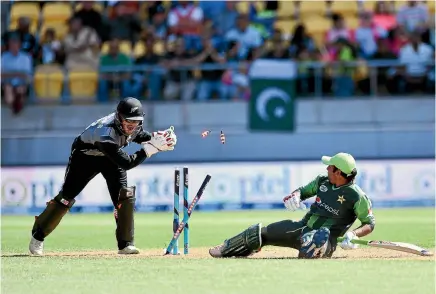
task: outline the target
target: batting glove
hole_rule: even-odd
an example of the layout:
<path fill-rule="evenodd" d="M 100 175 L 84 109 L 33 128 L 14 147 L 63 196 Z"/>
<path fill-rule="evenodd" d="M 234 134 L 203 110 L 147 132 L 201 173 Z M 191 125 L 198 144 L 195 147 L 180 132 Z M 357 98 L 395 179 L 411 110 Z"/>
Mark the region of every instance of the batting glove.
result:
<path fill-rule="evenodd" d="M 351 243 L 351 240 L 355 239 L 359 239 L 353 231 L 348 231 L 344 236 L 344 240 L 339 244 L 342 249 L 346 250 L 350 250 L 358 248 L 358 245 L 356 244 Z"/>
<path fill-rule="evenodd" d="M 295 190 L 292 194 L 285 197 L 284 198 L 283 200 L 285 208 L 291 211 L 295 211 L 299 209 L 304 209 L 307 207 L 301 201 L 300 196 L 300 192 L 298 189 L 296 192 Z"/>

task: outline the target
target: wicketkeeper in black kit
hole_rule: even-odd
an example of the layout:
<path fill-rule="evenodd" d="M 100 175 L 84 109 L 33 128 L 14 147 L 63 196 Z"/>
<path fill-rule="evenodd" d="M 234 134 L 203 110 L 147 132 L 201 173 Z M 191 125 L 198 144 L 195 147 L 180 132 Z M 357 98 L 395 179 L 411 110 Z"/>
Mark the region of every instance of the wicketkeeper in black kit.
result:
<path fill-rule="evenodd" d="M 127 171 L 141 164 L 144 160 L 161 151 L 173 151 L 177 141 L 173 128 L 162 131 L 150 133 L 143 130 L 143 108 L 139 100 L 129 97 L 120 101 L 115 112 L 97 120 L 85 129 L 83 133 L 74 140 L 65 174 L 64 182 L 59 194 L 49 201 L 44 211 L 36 217 L 32 230 L 32 235 L 29 247 L 30 253 L 34 255 L 43 255 L 43 243 L 45 238 L 57 227 L 64 216 L 75 203 L 74 199 L 97 174 L 101 173 L 105 179 L 115 210 L 116 232 L 119 254 L 138 254 L 139 250 L 134 246 L 134 222 L 135 186 L 127 187 Z M 141 149 L 131 156 L 121 149 L 125 147 L 131 142 L 141 144 Z"/>

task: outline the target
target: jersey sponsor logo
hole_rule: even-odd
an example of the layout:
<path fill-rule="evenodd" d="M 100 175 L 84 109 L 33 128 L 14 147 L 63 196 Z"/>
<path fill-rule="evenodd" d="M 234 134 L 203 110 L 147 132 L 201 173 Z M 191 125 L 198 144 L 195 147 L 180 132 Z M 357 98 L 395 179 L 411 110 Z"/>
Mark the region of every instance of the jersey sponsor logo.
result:
<path fill-rule="evenodd" d="M 335 215 L 339 216 L 339 210 L 335 209 L 334 209 L 325 203 L 323 203 L 319 197 L 316 197 L 315 203 L 316 202 L 318 206 L 323 208 L 329 212 Z"/>
<path fill-rule="evenodd" d="M 321 192 L 327 192 L 328 190 L 328 189 L 325 185 L 321 185 L 319 189 L 320 189 Z"/>

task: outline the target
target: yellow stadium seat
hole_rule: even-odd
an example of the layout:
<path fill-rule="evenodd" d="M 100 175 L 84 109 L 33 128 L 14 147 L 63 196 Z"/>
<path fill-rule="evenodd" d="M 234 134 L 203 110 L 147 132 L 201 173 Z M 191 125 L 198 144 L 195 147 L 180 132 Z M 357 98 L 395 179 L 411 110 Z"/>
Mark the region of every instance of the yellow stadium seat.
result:
<path fill-rule="evenodd" d="M 164 55 L 165 51 L 165 46 L 163 42 L 161 41 L 159 41 L 154 44 L 154 50 L 157 55 Z"/>
<path fill-rule="evenodd" d="M 356 29 L 360 24 L 360 19 L 357 17 L 355 16 L 351 17 L 352 16 L 345 18 L 345 23 L 348 28 L 352 29 Z"/>
<path fill-rule="evenodd" d="M 328 30 L 331 26 L 332 22 L 329 19 L 321 17 L 315 17 L 317 18 L 313 18 L 305 20 L 304 22 L 306 29 L 309 33 L 313 33 L 324 32 Z"/>
<path fill-rule="evenodd" d="M 431 17 L 434 17 L 435 12 L 435 8 L 436 4 L 434 0 L 427 0 L 429 1 L 425 1 L 430 13 L 432 14 Z"/>
<path fill-rule="evenodd" d="M 103 4 L 96 2 L 93 5 L 94 10 L 96 10 L 98 12 L 102 13 L 104 9 L 104 8 Z M 76 11 L 80 10 L 83 6 L 83 5 L 84 4 L 81 3 L 77 4 L 74 8 L 75 12 Z"/>
<path fill-rule="evenodd" d="M 250 5 L 249 1 L 238 1 L 236 5 L 236 10 L 241 14 L 248 14 Z"/>
<path fill-rule="evenodd" d="M 294 12 L 294 3 L 291 1 L 280 1 L 279 6 L 278 12 L 277 12 L 279 17 L 289 16 L 293 14 Z"/>
<path fill-rule="evenodd" d="M 295 28 L 298 23 L 298 22 L 290 20 L 280 20 L 275 22 L 275 28 L 282 30 L 284 34 L 291 34 L 293 33 Z"/>
<path fill-rule="evenodd" d="M 43 38 L 47 29 L 49 28 L 53 28 L 55 30 L 56 34 L 56 40 L 63 40 L 66 35 L 68 32 L 68 27 L 66 24 L 62 23 L 51 23 L 53 24 L 48 23 L 44 23 L 41 28 L 40 31 L 40 37 Z"/>
<path fill-rule="evenodd" d="M 325 1 L 301 1 L 300 12 L 301 17 L 304 17 L 310 15 L 317 15 L 321 16 L 324 15 L 326 6 Z"/>
<path fill-rule="evenodd" d="M 31 19 L 32 23 L 35 22 L 37 23 L 39 18 L 40 13 L 39 4 L 35 3 L 15 3 L 12 5 L 10 17 L 11 15 L 11 23 L 15 23 L 18 19 L 18 18 L 23 16 L 27 17 Z"/>
<path fill-rule="evenodd" d="M 252 1 L 253 5 L 254 3 L 255 8 L 258 12 L 266 10 L 265 9 L 266 4 L 265 1 Z"/>
<path fill-rule="evenodd" d="M 318 48 L 320 48 L 325 45 L 325 35 L 327 30 L 323 31 L 321 31 L 315 32 L 310 34 L 315 43 Z"/>
<path fill-rule="evenodd" d="M 172 1 L 166 0 L 165 0 L 161 3 L 167 8 L 170 8 L 172 4 Z"/>
<path fill-rule="evenodd" d="M 362 2 L 363 4 L 363 8 L 364 6 L 365 11 L 369 11 L 373 12 L 375 8 L 377 1 L 369 1 L 367 0 Z M 391 4 L 385 3 L 389 5 Z"/>
<path fill-rule="evenodd" d="M 42 13 L 42 18 L 44 22 L 64 22 L 69 19 L 72 15 L 73 11 L 71 5 L 67 2 L 61 3 L 63 2 L 48 2 L 43 6 Z"/>
<path fill-rule="evenodd" d="M 144 43 L 145 42 L 137 42 L 134 48 L 133 52 L 133 56 L 136 58 L 137 58 L 145 54 L 146 50 Z"/>
<path fill-rule="evenodd" d="M 123 41 L 121 42 L 120 43 L 120 49 L 119 47 L 120 52 L 125 54 L 129 56 L 132 54 L 132 47 L 130 42 L 128 41 Z M 109 51 L 109 46 L 110 42 L 105 42 L 102 47 L 101 52 L 103 54 L 107 54 Z"/>
<path fill-rule="evenodd" d="M 98 72 L 94 70 L 86 68 L 72 68 L 69 72 L 69 89 L 70 95 L 72 100 L 81 100 L 85 99 L 88 100 L 92 99 L 96 96 L 97 88 L 98 76 Z"/>
<path fill-rule="evenodd" d="M 34 87 L 36 96 L 45 100 L 56 100 L 60 99 L 62 93 L 64 76 L 63 72 L 60 66 L 56 65 L 40 65 L 35 69 L 34 80 Z"/>
<path fill-rule="evenodd" d="M 364 79 L 368 77 L 369 75 L 369 70 L 367 64 L 364 60 L 359 60 L 357 65 L 356 69 L 353 74 L 353 80 L 355 81 L 359 81 Z"/>
<path fill-rule="evenodd" d="M 146 53 L 146 50 L 144 42 L 141 41 L 137 43 L 136 44 L 133 50 L 133 56 L 136 58 Z M 161 41 L 156 41 L 154 44 L 154 50 L 157 55 L 163 55 L 165 52 L 165 44 Z"/>
<path fill-rule="evenodd" d="M 343 1 L 335 0 L 337 1 L 333 1 L 333 3 L 331 7 L 332 11 L 339 13 L 345 16 L 350 15 L 356 15 L 358 11 L 358 6 L 357 1 Z"/>
<path fill-rule="evenodd" d="M 121 52 L 129 56 L 131 56 L 132 52 L 132 47 L 131 42 L 127 41 L 124 41 L 120 43 L 120 52 Z"/>

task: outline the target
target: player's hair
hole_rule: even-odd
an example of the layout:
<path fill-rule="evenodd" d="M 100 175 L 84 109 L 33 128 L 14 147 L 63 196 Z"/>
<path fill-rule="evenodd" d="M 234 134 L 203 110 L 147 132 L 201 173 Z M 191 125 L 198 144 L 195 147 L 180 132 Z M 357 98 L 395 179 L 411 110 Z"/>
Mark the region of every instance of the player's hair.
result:
<path fill-rule="evenodd" d="M 357 176 L 357 170 L 358 169 L 354 168 L 351 173 L 352 174 L 348 175 L 341 171 L 341 176 L 345 178 L 348 182 L 348 183 L 354 181 L 356 176 Z M 337 169 L 338 171 L 338 168 L 334 166 L 333 169 L 334 167 L 334 173 Z"/>

